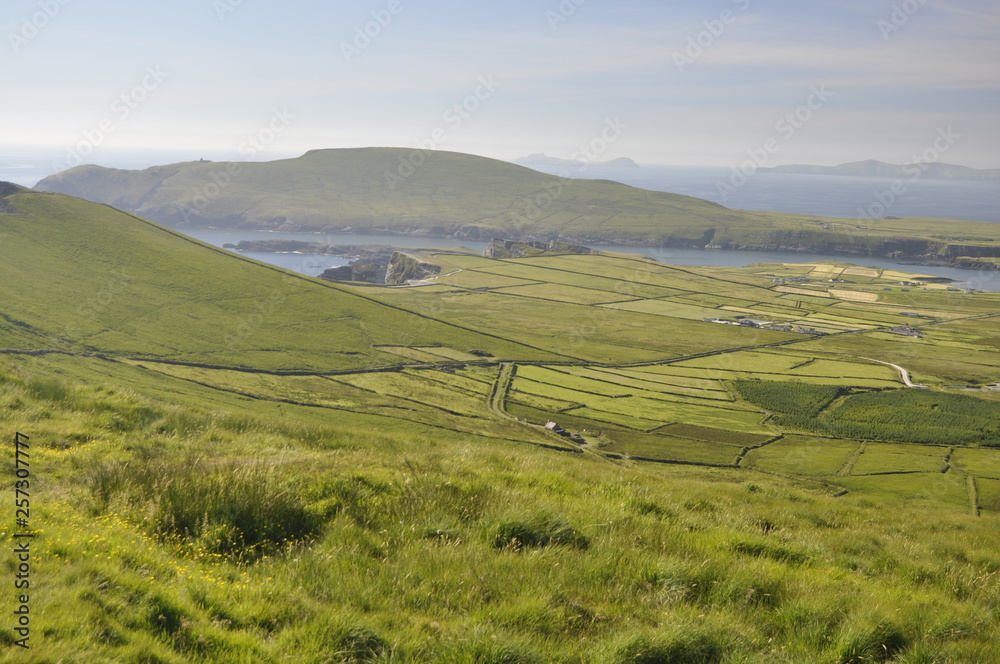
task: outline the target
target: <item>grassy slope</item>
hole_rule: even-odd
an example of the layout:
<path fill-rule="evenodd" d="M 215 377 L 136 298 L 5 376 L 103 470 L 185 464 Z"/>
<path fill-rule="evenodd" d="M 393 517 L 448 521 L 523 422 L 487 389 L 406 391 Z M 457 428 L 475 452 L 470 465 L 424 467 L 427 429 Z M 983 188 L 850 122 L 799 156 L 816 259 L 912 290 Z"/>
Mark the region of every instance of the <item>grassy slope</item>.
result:
<path fill-rule="evenodd" d="M 429 315 L 410 314 L 324 283 L 260 264 L 186 238 L 171 231 L 107 207 L 59 195 L 24 193 L 7 198 L 26 214 L 0 214 L 0 231 L 7 260 L 0 263 L 0 282 L 14 285 L 4 295 L 4 326 L 18 333 L 3 345 L 10 347 L 51 348 L 275 370 L 307 369 L 329 371 L 398 365 L 400 358 L 371 348 L 380 344 L 447 345 L 462 350 L 482 349 L 507 357 L 557 357 L 504 340 L 470 332 L 435 320 Z"/>
<path fill-rule="evenodd" d="M 365 418 L 328 418 L 300 407 L 255 404 L 251 413 L 243 400 L 103 361 L 48 357 L 0 361 L 4 427 L 30 433 L 36 482 L 33 523 L 41 530 L 33 551 L 35 635 L 30 653 L 6 651 L 12 662 L 276 662 L 294 652 L 295 662 L 378 662 L 848 662 L 858 647 L 877 657 L 884 641 L 901 655 L 892 661 L 991 661 L 997 657 L 996 516 L 961 516 L 948 506 L 950 486 L 935 486 L 905 504 L 872 484 L 836 500 L 820 485 L 695 468 L 618 465 L 467 436 L 432 435 L 419 429 L 374 433 Z M 323 521 L 307 542 L 253 564 L 235 565 L 213 552 L 219 527 L 200 538 L 157 536 L 163 518 L 184 509 L 215 509 L 213 496 L 236 490 L 263 523 L 278 524 L 288 493 Z M 498 535 L 514 529 L 569 541 L 517 551 L 495 547 Z M 183 503 L 165 503 L 171 482 L 184 497 Z M 659 650 L 661 660 L 640 659 L 635 650 Z M 144 468 L 156 468 L 161 484 L 150 487 Z M 688 659 L 667 659 L 675 651 L 692 653 Z M 111 487 L 106 501 L 94 492 Z"/>
<path fill-rule="evenodd" d="M 219 363 L 331 369 L 403 360 L 370 349 L 375 342 L 491 349 L 505 358 L 550 360 L 558 357 L 392 309 L 373 298 L 519 339 L 533 318 L 551 325 L 547 348 L 618 361 L 789 338 L 783 335 L 570 303 L 555 311 L 543 288 L 533 293 L 543 306 L 500 317 L 512 295 L 484 293 L 479 303 L 432 299 L 415 291 L 332 288 L 220 252 L 118 212 L 58 196 L 21 193 L 11 198 L 26 215 L 0 215 L 0 283 L 4 284 L 0 348 L 100 350 L 107 359 L 60 354 L 0 356 L 0 427 L 6 440 L 17 430 L 32 436 L 33 616 L 33 650 L 5 649 L 0 661 L 39 662 L 462 662 L 634 664 L 640 662 L 853 662 L 982 662 L 1000 659 L 997 520 L 991 484 L 982 478 L 983 516 L 968 515 L 969 489 L 955 472 L 805 481 L 749 471 L 636 464 L 518 444 L 543 440 L 516 422 L 463 415 L 485 410 L 491 371 L 472 367 L 461 377 L 434 370 L 419 378 L 463 387 L 452 401 L 414 391 L 417 374 L 338 377 L 323 389 L 323 378 L 258 376 L 122 360 L 127 355 L 217 359 Z M 753 302 L 795 302 L 770 288 L 770 278 L 734 271 L 675 269 L 626 258 L 586 258 L 584 272 L 619 275 L 607 293 L 645 298 L 654 286 L 678 297 Z M 704 388 L 709 381 L 685 373 L 782 369 L 825 356 L 819 339 L 800 361 L 746 353 L 746 366 L 727 355 L 644 376 L 640 387 L 656 388 L 656 378 Z M 566 281 L 580 276 L 565 258 L 477 263 L 480 277 L 521 265 Z M 784 474 L 810 471 L 811 450 L 794 447 L 753 464 Z M 941 324 L 956 340 L 993 340 L 994 318 Z M 663 444 L 693 447 L 710 429 L 670 427 Z M 260 314 L 236 348 L 219 347 L 220 330 Z M 239 563 L 230 545 L 260 535 L 264 546 Z M 967 299 L 936 301 L 930 292 L 927 306 L 962 314 Z M 961 449 L 955 463 L 983 469 L 996 455 L 980 459 Z M 850 450 L 841 444 L 834 459 L 819 449 L 828 476 Z M 734 438 L 719 453 L 731 455 L 743 443 Z M 536 546 L 509 546 L 511 533 Z M 977 294 L 975 314 L 992 306 Z M 569 387 L 590 384 L 567 375 Z"/>
<path fill-rule="evenodd" d="M 723 247 L 804 248 L 816 251 L 876 254 L 897 251 L 912 255 L 945 252 L 947 243 L 987 248 L 988 256 L 1000 251 L 1000 229 L 989 223 L 917 219 L 869 221 L 822 219 L 798 215 L 735 211 L 697 198 L 644 190 L 602 180 L 565 180 L 496 160 L 451 152 L 417 152 L 393 148 L 315 150 L 299 158 L 262 163 L 182 163 L 129 172 L 85 165 L 43 180 L 38 187 L 114 205 L 168 224 L 235 225 L 257 228 L 352 229 L 358 231 L 418 232 L 488 238 L 495 235 L 560 237 L 592 242 L 667 243 L 701 246 L 708 240 Z M 390 185 L 386 175 L 399 174 L 400 162 L 414 154 L 425 161 L 407 177 Z M 226 186 L 217 187 L 228 167 L 240 169 Z M 955 250 L 952 255 L 976 255 L 976 250 Z M 194 216 L 184 217 L 181 206 L 187 206 Z"/>

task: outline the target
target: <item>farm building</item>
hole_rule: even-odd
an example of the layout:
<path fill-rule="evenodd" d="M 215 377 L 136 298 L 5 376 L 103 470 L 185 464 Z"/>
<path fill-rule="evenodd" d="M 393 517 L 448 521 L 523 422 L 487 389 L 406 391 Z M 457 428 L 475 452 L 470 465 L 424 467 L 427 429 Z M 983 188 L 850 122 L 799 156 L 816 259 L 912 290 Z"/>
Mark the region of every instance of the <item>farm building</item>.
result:
<path fill-rule="evenodd" d="M 549 430 L 558 435 L 564 436 L 568 436 L 570 432 L 568 432 L 554 421 L 548 421 L 544 427 Z"/>
<path fill-rule="evenodd" d="M 921 338 L 925 335 L 920 331 L 910 327 L 908 323 L 901 326 L 890 329 L 891 333 L 918 338 Z"/>

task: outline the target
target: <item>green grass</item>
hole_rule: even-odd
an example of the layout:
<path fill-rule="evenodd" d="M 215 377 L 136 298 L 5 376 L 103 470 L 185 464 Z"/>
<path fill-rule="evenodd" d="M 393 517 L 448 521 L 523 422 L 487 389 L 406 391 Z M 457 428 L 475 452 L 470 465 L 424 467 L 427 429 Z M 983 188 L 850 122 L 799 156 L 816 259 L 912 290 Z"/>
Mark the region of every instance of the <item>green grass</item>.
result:
<path fill-rule="evenodd" d="M 990 449 L 980 449 L 960 448 L 955 451 L 952 460 L 953 465 L 960 470 L 976 475 L 1000 478 L 1000 452 Z"/>
<path fill-rule="evenodd" d="M 669 300 L 638 300 L 627 302 L 603 305 L 607 308 L 644 313 L 660 316 L 700 321 L 704 318 L 711 318 L 723 316 L 725 312 L 707 307 L 699 307 Z"/>
<path fill-rule="evenodd" d="M 273 268 L 203 244 L 112 209 L 63 196 L 26 193 L 10 197 L 26 215 L 0 215 L 5 251 L 17 259 L 0 263 L 0 282 L 18 285 L 5 295 L 5 306 L 28 336 L 6 339 L 5 347 L 48 348 L 253 368 L 329 370 L 393 365 L 402 360 L 373 349 L 376 345 L 430 346 L 439 344 L 457 350 L 484 349 L 501 356 L 533 354 L 516 343 L 463 330 L 460 326 L 401 311 L 338 287 Z M 556 354 L 537 352 L 537 358 L 554 358 Z"/>
<path fill-rule="evenodd" d="M 893 452 L 881 449 L 880 445 L 868 445 L 864 453 L 858 459 L 852 471 L 852 475 L 922 472 L 940 472 L 945 466 L 944 460 L 947 449 L 938 448 L 938 455 L 932 455 L 918 454 L 910 452 Z"/>
<path fill-rule="evenodd" d="M 725 409 L 713 406 L 696 405 L 685 403 L 655 400 L 638 397 L 628 397 L 619 399 L 599 399 L 587 403 L 593 409 L 635 417 L 654 418 L 662 423 L 681 422 L 698 422 L 700 425 L 724 429 L 728 428 L 754 433 L 768 433 L 768 429 L 760 424 L 762 413 L 743 410 Z"/>
<path fill-rule="evenodd" d="M 994 514 L 1000 514 L 1000 479 L 994 478 L 978 478 L 977 481 L 978 500 L 980 509 L 985 510 Z"/>
<path fill-rule="evenodd" d="M 886 500 L 900 506 L 923 510 L 929 514 L 944 509 L 967 513 L 969 508 L 968 493 L 965 478 L 952 474 L 945 474 L 933 472 L 867 476 L 853 476 L 836 478 L 838 483 L 851 491 L 845 497 L 849 503 L 859 501 Z"/>
<path fill-rule="evenodd" d="M 105 514 L 114 509 L 165 542 L 178 541 L 180 546 L 196 555 L 221 556 L 240 562 L 250 561 L 310 539 L 316 535 L 321 522 L 319 515 L 308 510 L 301 497 L 301 489 L 293 490 L 298 481 L 295 477 L 276 475 L 274 467 L 238 461 L 208 469 L 199 468 L 205 461 L 195 458 L 182 463 L 172 462 L 107 463 L 98 465 L 88 473 L 94 509 Z"/>
<path fill-rule="evenodd" d="M 733 465 L 742 448 L 736 446 L 677 438 L 661 435 L 623 435 L 619 434 L 615 437 L 617 443 L 600 448 L 602 451 L 653 460 L 716 465 Z"/>
<path fill-rule="evenodd" d="M 2 405 L 8 427 L 33 433 L 36 472 L 47 474 L 49 487 L 37 517 L 46 534 L 38 543 L 37 572 L 55 592 L 41 593 L 33 609 L 56 629 L 45 636 L 45 651 L 66 661 L 267 661 L 293 650 L 300 661 L 321 661 L 335 653 L 361 661 L 390 657 L 396 661 L 624 661 L 648 652 L 661 656 L 751 660 L 767 656 L 774 638 L 796 659 L 827 661 L 882 619 L 905 624 L 906 651 L 919 647 L 988 662 L 998 627 L 975 616 L 999 600 L 995 586 L 979 580 L 995 546 L 996 529 L 987 516 L 955 528 L 955 514 L 933 511 L 878 484 L 833 500 L 824 489 L 777 478 L 670 465 L 669 482 L 652 466 L 645 472 L 539 449 L 481 440 L 352 431 L 343 417 L 331 421 L 307 408 L 285 404 L 283 418 L 269 416 L 263 405 L 221 392 L 208 401 L 194 388 L 174 395 L 193 400 L 174 407 L 168 396 L 183 383 L 133 367 L 85 359 L 24 357 L 6 365 Z M 239 514 L 256 513 L 255 526 L 291 527 L 285 509 L 310 516 L 293 536 L 260 527 L 261 557 L 234 559 L 226 547 Z M 700 451 L 724 447 L 674 439 L 701 462 L 729 457 L 738 447 L 698 459 Z M 104 385 L 100 370 L 106 366 L 127 390 Z M 886 602 L 885 608 L 844 609 L 869 604 L 874 593 Z M 191 527 L 160 530 L 199 512 Z M 174 486 L 176 494 L 142 490 L 158 483 Z M 964 481 L 944 502 L 964 497 Z M 64 378 L 41 378 L 60 367 Z M 953 564 L 948 576 L 934 571 Z"/>
<path fill-rule="evenodd" d="M 782 439 L 757 449 L 751 450 L 747 455 L 743 465 L 747 467 L 791 475 L 809 475 L 819 477 L 834 477 L 858 447 L 858 442 L 796 435 L 785 435 Z"/>
<path fill-rule="evenodd" d="M 618 412 L 613 412 L 585 406 L 570 409 L 564 412 L 575 417 L 595 421 L 594 427 L 600 425 L 595 423 L 608 423 L 635 430 L 649 432 L 653 431 L 663 425 L 663 421 L 640 417 Z"/>
<path fill-rule="evenodd" d="M 0 323 L 0 415 L 4 431 L 31 435 L 33 649 L 7 648 L 2 661 L 57 662 L 390 662 L 846 662 L 851 661 L 984 662 L 1000 660 L 997 571 L 1000 449 L 886 443 L 794 434 L 733 397 L 732 380 L 771 377 L 782 409 L 815 411 L 837 389 L 853 394 L 823 411 L 883 426 L 875 414 L 897 410 L 910 429 L 930 431 L 944 417 L 955 435 L 978 429 L 988 443 L 996 395 L 941 391 L 940 385 L 997 382 L 997 318 L 954 320 L 927 328 L 952 345 L 921 356 L 904 340 L 853 334 L 761 349 L 772 338 L 757 331 L 480 291 L 466 295 L 419 289 L 333 288 L 220 252 L 116 212 L 55 196 L 17 194 L 25 215 L 0 215 L 11 260 L 0 265 L 7 291 Z M 686 304 L 744 307 L 778 300 L 764 268 L 703 270 L 607 256 L 537 258 L 525 263 L 448 255 L 456 264 L 513 266 L 585 280 L 588 271 L 622 287 L 685 289 Z M 857 388 L 896 382 L 892 370 L 855 356 L 898 362 L 936 389 L 883 391 L 869 404 Z M 230 321 L 257 312 L 264 320 L 231 349 L 214 341 Z M 963 303 L 936 293 L 913 293 L 911 305 L 961 316 Z M 705 366 L 620 365 L 744 347 L 748 350 L 693 362 Z M 278 317 L 263 316 L 274 280 L 290 289 Z M 517 363 L 513 387 L 504 405 L 493 393 L 509 370 L 500 360 Z M 586 438 L 580 445 L 537 427 L 550 419 Z M 998 308 L 996 296 L 976 295 L 966 314 L 985 315 Z M 107 282 L 120 263 L 132 281 Z"/>
<path fill-rule="evenodd" d="M 725 430 L 686 423 L 682 424 L 673 424 L 662 428 L 659 432 L 682 437 L 709 442 L 721 443 L 740 446 L 755 446 L 760 445 L 774 438 L 768 435 L 753 434 L 740 431 Z"/>

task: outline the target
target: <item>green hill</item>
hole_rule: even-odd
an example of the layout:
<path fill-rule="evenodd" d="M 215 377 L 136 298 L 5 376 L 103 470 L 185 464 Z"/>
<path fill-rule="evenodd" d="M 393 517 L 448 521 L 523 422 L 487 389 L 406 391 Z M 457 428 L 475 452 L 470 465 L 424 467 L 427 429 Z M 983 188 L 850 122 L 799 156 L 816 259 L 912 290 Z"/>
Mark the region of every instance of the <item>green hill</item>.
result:
<path fill-rule="evenodd" d="M 904 273 L 829 263 L 719 268 L 671 267 L 631 255 L 540 254 L 502 260 L 449 251 L 425 257 L 445 268 L 432 285 L 410 288 L 326 284 L 233 255 L 107 206 L 0 184 L 0 434 L 17 473 L 6 485 L 9 583 L 9 622 L 0 626 L 1 662 L 408 664 L 533 664 L 969 662 L 1000 661 L 1000 585 L 996 584 L 1000 510 L 1000 458 L 993 412 L 999 393 L 946 387 L 996 383 L 999 295 L 954 293 L 941 284 L 899 289 Z M 705 321 L 748 317 L 817 328 L 809 333 Z M 849 434 L 797 426 L 808 414 L 852 424 Z M 905 389 L 898 369 L 881 361 L 903 364 L 928 390 Z M 904 320 L 921 329 L 923 339 L 886 332 Z M 963 435 L 930 445 L 924 433 Z M 571 431 L 561 435 L 543 425 L 552 418 Z"/>
<path fill-rule="evenodd" d="M 60 195 L 17 189 L 0 199 L 17 211 L 0 214 L 0 241 L 6 259 L 0 262 L 0 280 L 5 286 L 0 330 L 19 348 L 41 348 L 275 370 L 310 370 L 331 371 L 399 365 L 400 357 L 375 349 L 381 345 L 445 345 L 462 351 L 477 350 L 500 356 L 553 358 L 557 356 L 436 320 L 433 316 L 413 314 L 323 282 L 261 264 L 196 241 L 168 229 L 110 207 Z"/>
<path fill-rule="evenodd" d="M 466 154 L 386 148 L 314 150 L 299 158 L 259 163 L 189 162 L 130 171 L 84 165 L 44 179 L 37 187 L 108 204 L 175 227 L 235 227 L 280 230 L 394 233 L 481 239 L 494 237 L 658 246 L 767 249 L 867 255 L 970 257 L 1000 255 L 1000 226 L 991 223 L 913 219 L 875 220 L 823 219 L 809 216 L 736 211 L 704 200 L 668 193 L 648 191 L 609 181 L 563 179 L 504 162 Z"/>

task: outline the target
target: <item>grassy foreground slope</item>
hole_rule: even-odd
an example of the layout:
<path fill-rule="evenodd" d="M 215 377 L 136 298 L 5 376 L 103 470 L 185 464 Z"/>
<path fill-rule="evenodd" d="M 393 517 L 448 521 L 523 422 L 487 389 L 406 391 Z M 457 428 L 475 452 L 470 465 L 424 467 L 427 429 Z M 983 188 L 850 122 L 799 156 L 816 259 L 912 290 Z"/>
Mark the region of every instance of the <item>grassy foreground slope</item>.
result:
<path fill-rule="evenodd" d="M 966 662 L 1000 661 L 1000 455 L 983 444 L 938 446 L 828 438 L 782 428 L 781 417 L 849 407 L 854 394 L 905 394 L 895 369 L 832 348 L 870 337 L 869 358 L 884 359 L 898 346 L 919 347 L 930 357 L 913 375 L 937 388 L 957 374 L 995 380 L 996 301 L 930 286 L 905 293 L 880 290 L 896 276 L 878 274 L 853 287 L 826 282 L 839 266 L 770 266 L 747 270 L 672 268 L 621 256 L 556 257 L 506 261 L 447 255 L 463 268 L 420 289 L 333 288 L 212 249 L 130 216 L 64 197 L 20 192 L 6 198 L 17 211 L 1 214 L 0 438 L 12 448 L 15 431 L 31 437 L 31 650 L 18 648 L 10 624 L 0 625 L 3 662 L 219 662 L 551 664 Z M 765 314 L 830 330 L 826 337 L 705 323 L 703 317 Z M 588 446 L 575 444 L 529 423 L 551 417 L 590 429 Z M 236 348 L 219 347 L 220 327 L 257 315 Z M 884 327 L 907 319 L 928 333 L 923 340 L 884 333 Z M 830 293 L 877 286 L 879 302 L 856 302 Z M 789 292 L 763 273 L 814 274 Z M 9 500 L 0 538 L 14 535 L 13 480 L 1 492 Z M 783 385 L 745 401 L 740 383 Z M 265 314 L 273 289 L 283 292 L 279 318 Z M 402 364 L 391 371 L 364 371 L 377 362 Z M 930 318 L 902 319 L 912 307 Z M 10 585 L 2 606 L 17 606 Z"/>
<path fill-rule="evenodd" d="M 252 400 L 97 359 L 18 356 L 0 360 L 2 426 L 31 435 L 33 552 L 32 651 L 7 646 L 0 661 L 88 663 L 93 662 L 563 662 L 627 664 L 646 662 L 984 662 L 998 659 L 997 517 L 962 515 L 938 499 L 948 487 L 929 487 L 924 499 L 901 505 L 894 494 L 860 486 L 842 499 L 820 484 L 701 467 L 618 464 L 470 435 L 444 435 L 414 425 L 407 431 L 380 431 L 360 417 L 340 414 L 332 418 L 314 408 Z M 0 636 L 9 645 L 15 637 L 6 627 Z"/>
<path fill-rule="evenodd" d="M 314 150 L 299 158 L 260 163 L 189 162 L 128 171 L 84 165 L 47 178 L 37 185 L 40 190 L 55 191 L 112 205 L 173 226 L 235 226 L 266 229 L 408 233 L 465 238 L 516 237 L 559 238 L 573 241 L 726 248 L 786 249 L 831 253 L 947 257 L 1000 255 L 1000 228 L 991 223 L 920 219 L 856 220 L 826 219 L 799 215 L 736 211 L 697 198 L 639 189 L 611 181 L 563 179 L 497 160 L 459 153 L 389 148 Z"/>

